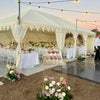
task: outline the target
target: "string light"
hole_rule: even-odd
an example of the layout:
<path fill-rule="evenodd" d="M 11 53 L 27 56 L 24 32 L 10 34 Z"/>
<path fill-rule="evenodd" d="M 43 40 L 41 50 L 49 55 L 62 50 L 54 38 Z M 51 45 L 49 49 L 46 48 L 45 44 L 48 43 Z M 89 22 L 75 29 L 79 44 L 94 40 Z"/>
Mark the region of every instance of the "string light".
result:
<path fill-rule="evenodd" d="M 100 12 L 91 12 L 87 11 L 89 12 L 81 11 L 69 10 L 63 9 L 63 11 L 62 11 L 61 10 L 61 9 L 49 7 L 41 6 L 41 8 L 49 9 L 54 10 L 61 11 L 62 13 L 64 11 L 67 12 L 80 13 L 85 13 L 85 15 L 88 15 L 88 13 L 93 14 L 100 14 Z M 22 4 L 34 6 L 32 7 L 38 7 L 39 9 L 39 6 L 35 5 L 32 4 L 32 1 L 30 5 L 29 2 L 28 3 L 22 2 L 21 1 Z M 50 1 L 49 4 L 51 3 Z"/>
<path fill-rule="evenodd" d="M 48 7 L 50 4 L 50 2 L 48 2 Z"/>
<path fill-rule="evenodd" d="M 63 9 L 61 9 L 61 12 L 63 12 Z"/>
<path fill-rule="evenodd" d="M 29 6 L 30 5 L 33 3 L 29 2 Z"/>
<path fill-rule="evenodd" d="M 44 3 L 50 3 L 48 4 L 53 3 L 61 3 L 66 2 L 73 1 L 75 0 L 59 0 L 61 1 L 57 1 L 45 2 L 32 2 L 30 3 L 37 4 L 44 4 L 42 3 L 46 4 Z M 27 2 L 20 2 L 23 3 L 29 3 Z"/>
<path fill-rule="evenodd" d="M 85 12 L 85 15 L 88 15 L 88 12 Z"/>
<path fill-rule="evenodd" d="M 40 9 L 40 6 L 37 7 Z"/>
<path fill-rule="evenodd" d="M 16 3 L 19 3 L 17 0 Z"/>
<path fill-rule="evenodd" d="M 80 1 L 78 0 L 74 0 L 75 3 L 78 3 Z"/>
<path fill-rule="evenodd" d="M 97 23 L 95 22 L 100 22 L 100 20 L 93 20 L 95 21 L 92 20 L 90 21 L 77 19 L 77 21 L 84 22 L 92 22 Z"/>

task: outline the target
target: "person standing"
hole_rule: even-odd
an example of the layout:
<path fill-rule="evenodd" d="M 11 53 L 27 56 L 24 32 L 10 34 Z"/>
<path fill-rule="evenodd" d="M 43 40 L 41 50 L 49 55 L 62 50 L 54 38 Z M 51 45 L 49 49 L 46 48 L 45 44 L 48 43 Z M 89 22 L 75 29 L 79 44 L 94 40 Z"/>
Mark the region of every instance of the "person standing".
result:
<path fill-rule="evenodd" d="M 96 39 L 95 40 L 95 50 L 96 52 L 95 57 L 95 61 L 96 61 L 100 60 L 100 34 L 98 34 Z"/>

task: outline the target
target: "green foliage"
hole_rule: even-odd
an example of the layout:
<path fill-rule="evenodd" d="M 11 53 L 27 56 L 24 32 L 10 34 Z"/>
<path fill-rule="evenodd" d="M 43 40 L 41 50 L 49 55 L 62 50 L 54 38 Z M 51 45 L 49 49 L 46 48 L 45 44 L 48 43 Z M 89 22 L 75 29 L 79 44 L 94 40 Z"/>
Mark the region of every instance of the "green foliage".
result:
<path fill-rule="evenodd" d="M 61 77 L 59 82 L 54 81 L 54 79 L 50 77 L 48 77 L 48 76 L 44 78 L 43 85 L 44 90 L 42 91 L 45 91 L 39 94 L 37 94 L 37 99 L 40 100 L 72 100 L 73 99 L 73 95 L 72 95 L 70 90 L 71 90 L 70 86 L 67 85 L 66 80 L 62 77 Z"/>
<path fill-rule="evenodd" d="M 85 59 L 84 57 L 80 56 L 78 56 L 77 60 L 81 61 Z"/>
<path fill-rule="evenodd" d="M 14 73 L 12 74 L 11 75 L 8 71 L 7 77 L 10 78 L 11 81 L 15 80 L 13 81 L 18 81 L 18 79 Z"/>
<path fill-rule="evenodd" d="M 7 77 L 9 80 L 14 81 L 18 81 L 20 79 L 20 75 L 15 66 L 11 66 L 7 65 L 8 70 Z"/>
<path fill-rule="evenodd" d="M 56 97 L 52 95 L 53 96 L 47 97 L 46 95 L 42 94 L 37 94 L 37 99 L 40 100 L 58 100 L 60 99 Z M 74 96 L 67 90 L 65 91 L 66 95 L 63 100 L 72 100 Z"/>
<path fill-rule="evenodd" d="M 94 30 L 90 30 L 96 33 L 96 37 L 99 33 L 100 35 L 100 31 L 98 31 L 98 29 L 92 29 Z"/>

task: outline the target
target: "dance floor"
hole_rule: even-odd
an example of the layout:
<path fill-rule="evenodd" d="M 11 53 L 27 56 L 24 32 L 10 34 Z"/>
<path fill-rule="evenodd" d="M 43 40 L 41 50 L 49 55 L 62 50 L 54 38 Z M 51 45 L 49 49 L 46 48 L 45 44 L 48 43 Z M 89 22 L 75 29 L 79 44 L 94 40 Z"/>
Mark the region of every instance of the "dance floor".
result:
<path fill-rule="evenodd" d="M 83 61 L 73 62 L 66 65 L 67 68 L 65 69 L 67 74 L 78 77 L 84 79 L 98 83 L 100 83 L 100 62 L 94 62 L 94 58 L 89 58 Z M 65 71 L 62 71 L 62 66 L 59 66 L 55 68 L 52 70 L 62 73 Z"/>

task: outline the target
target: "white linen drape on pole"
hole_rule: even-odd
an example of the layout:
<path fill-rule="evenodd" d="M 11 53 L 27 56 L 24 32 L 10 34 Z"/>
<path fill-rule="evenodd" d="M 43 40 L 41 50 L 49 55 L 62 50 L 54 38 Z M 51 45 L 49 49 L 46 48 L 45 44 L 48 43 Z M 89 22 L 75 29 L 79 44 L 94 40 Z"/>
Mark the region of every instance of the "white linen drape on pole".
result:
<path fill-rule="evenodd" d="M 84 40 L 84 44 L 85 50 L 85 57 L 87 54 L 87 36 L 88 38 L 87 34 L 83 36 Z"/>
<path fill-rule="evenodd" d="M 76 52 L 77 44 L 77 33 L 74 33 L 73 38 L 74 36 L 74 45 L 73 58 L 77 57 L 76 56 Z"/>
<path fill-rule="evenodd" d="M 16 67 L 18 68 L 19 72 L 21 71 L 22 63 L 22 58 L 21 47 L 21 43 L 26 33 L 27 29 L 27 28 L 20 25 L 16 25 L 18 26 L 14 26 L 10 29 L 12 29 L 12 33 L 14 38 L 18 44 L 16 51 Z"/>
<path fill-rule="evenodd" d="M 62 52 L 61 51 L 63 50 L 65 42 L 65 33 L 61 30 L 57 30 L 56 33 L 56 39 L 59 50 L 59 51 L 62 58 Z"/>

